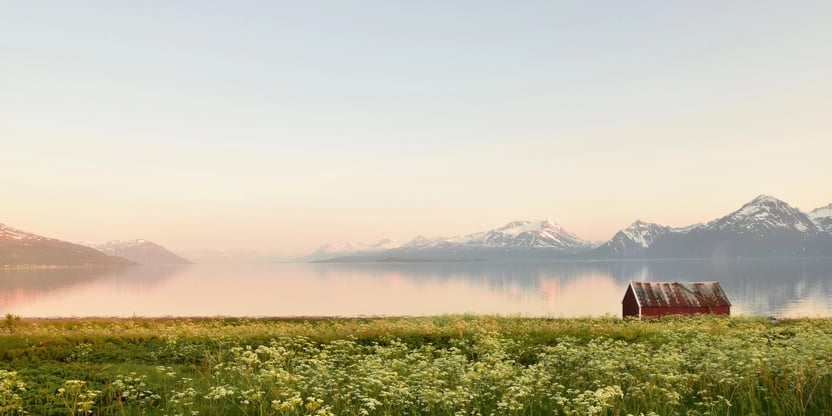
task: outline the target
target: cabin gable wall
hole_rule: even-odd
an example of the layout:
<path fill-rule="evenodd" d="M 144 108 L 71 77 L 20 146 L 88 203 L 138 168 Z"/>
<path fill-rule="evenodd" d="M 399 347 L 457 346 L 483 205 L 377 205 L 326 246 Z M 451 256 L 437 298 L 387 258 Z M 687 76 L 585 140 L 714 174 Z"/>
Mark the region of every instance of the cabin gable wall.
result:
<path fill-rule="evenodd" d="M 639 317 L 639 309 L 637 301 L 634 293 L 632 287 L 628 287 L 622 302 L 622 314 L 624 318 L 629 317 Z"/>

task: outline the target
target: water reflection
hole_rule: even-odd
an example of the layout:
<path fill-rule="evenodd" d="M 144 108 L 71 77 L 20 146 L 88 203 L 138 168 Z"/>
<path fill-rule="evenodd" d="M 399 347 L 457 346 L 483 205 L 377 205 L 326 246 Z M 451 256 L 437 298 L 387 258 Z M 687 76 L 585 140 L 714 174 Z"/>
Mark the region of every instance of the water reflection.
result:
<path fill-rule="evenodd" d="M 651 280 L 714 280 L 720 282 L 734 305 L 732 312 L 757 315 L 788 316 L 830 316 L 824 310 L 828 310 L 832 288 L 832 259 L 756 259 L 754 260 L 674 261 L 649 263 Z M 816 306 L 807 307 L 811 303 Z M 804 305 L 796 308 L 797 304 Z"/>
<path fill-rule="evenodd" d="M 424 315 L 451 313 L 474 313 L 560 317 L 579 316 L 620 315 L 621 298 L 629 280 L 675 281 L 720 281 L 733 304 L 732 313 L 781 316 L 832 316 L 832 260 L 811 260 L 775 260 L 611 262 L 507 262 L 429 263 L 195 265 L 170 267 L 131 267 L 122 269 L 0 270 L 0 312 L 29 316 L 337 316 Z"/>
<path fill-rule="evenodd" d="M 62 299 L 72 298 L 78 294 L 87 294 L 92 302 L 100 302 L 107 293 L 121 293 L 125 292 L 144 293 L 152 291 L 162 281 L 170 277 L 184 266 L 178 265 L 168 266 L 137 266 L 94 268 L 34 269 L 0 269 L 0 311 L 12 311 L 33 304 L 40 304 L 51 301 L 60 304 Z M 68 304 L 59 309 L 63 313 L 41 314 L 34 314 L 26 316 L 76 316 L 75 309 L 82 312 L 85 306 Z"/>

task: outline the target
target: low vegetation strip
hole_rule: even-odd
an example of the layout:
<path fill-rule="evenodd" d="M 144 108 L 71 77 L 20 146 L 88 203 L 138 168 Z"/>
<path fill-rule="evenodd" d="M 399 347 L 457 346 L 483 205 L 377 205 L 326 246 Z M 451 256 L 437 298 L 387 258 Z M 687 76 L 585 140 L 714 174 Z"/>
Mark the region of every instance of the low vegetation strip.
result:
<path fill-rule="evenodd" d="M 349 319 L 77 319 L 31 320 L 7 316 L 0 330 L 0 415 L 440 415 L 753 415 L 832 415 L 832 319 L 811 319 L 775 322 L 757 318 L 684 317 L 645 321 L 610 319 L 538 319 L 485 316 L 444 316 L 419 318 Z"/>

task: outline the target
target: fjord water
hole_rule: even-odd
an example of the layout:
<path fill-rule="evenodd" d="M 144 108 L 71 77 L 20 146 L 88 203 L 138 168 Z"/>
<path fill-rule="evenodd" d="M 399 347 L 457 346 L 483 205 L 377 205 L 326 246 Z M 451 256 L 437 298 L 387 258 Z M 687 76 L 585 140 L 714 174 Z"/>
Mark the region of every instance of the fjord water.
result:
<path fill-rule="evenodd" d="M 0 313 L 26 317 L 235 316 L 404 316 L 461 313 L 564 317 L 620 315 L 623 295 L 629 280 L 672 281 L 719 281 L 733 304 L 732 314 L 786 317 L 811 316 L 832 316 L 832 259 L 757 259 L 753 260 L 703 260 L 576 262 L 489 262 L 308 264 L 299 263 L 162 266 L 136 266 L 121 268 L 84 269 L 0 270 Z"/>

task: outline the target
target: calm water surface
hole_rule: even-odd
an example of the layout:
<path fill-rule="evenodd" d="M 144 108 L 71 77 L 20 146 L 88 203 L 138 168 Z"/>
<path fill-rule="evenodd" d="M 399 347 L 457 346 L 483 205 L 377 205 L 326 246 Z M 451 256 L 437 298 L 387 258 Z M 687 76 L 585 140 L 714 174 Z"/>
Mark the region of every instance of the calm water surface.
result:
<path fill-rule="evenodd" d="M 732 314 L 790 317 L 801 316 L 832 316 L 832 259 L 818 260 L 772 260 L 613 262 L 495 262 L 384 264 L 279 264 L 156 266 L 138 266 L 119 269 L 21 270 L 0 270 L 0 314 L 10 313 L 26 317 L 121 316 L 388 316 L 464 313 L 562 317 L 620 315 L 622 298 L 629 280 L 673 281 L 720 281 L 733 305 Z"/>

